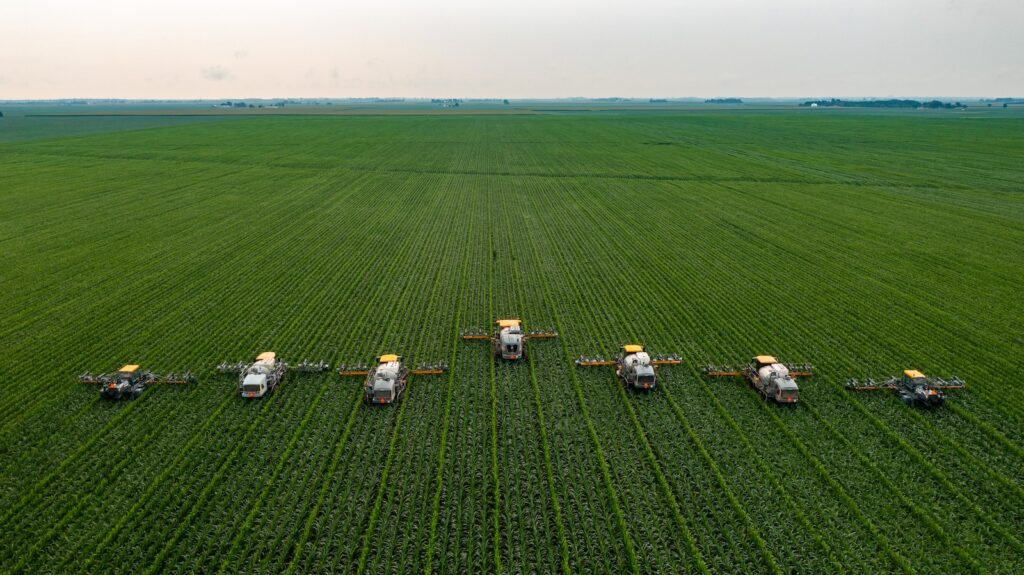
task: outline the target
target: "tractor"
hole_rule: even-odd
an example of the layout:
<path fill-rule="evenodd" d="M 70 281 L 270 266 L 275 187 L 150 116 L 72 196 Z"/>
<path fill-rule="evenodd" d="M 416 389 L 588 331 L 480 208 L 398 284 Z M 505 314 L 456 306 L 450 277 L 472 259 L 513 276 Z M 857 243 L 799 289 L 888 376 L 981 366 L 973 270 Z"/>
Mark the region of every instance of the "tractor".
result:
<path fill-rule="evenodd" d="M 397 402 L 408 384 L 410 375 L 439 375 L 447 372 L 447 366 L 443 364 L 435 365 L 423 365 L 411 370 L 403 366 L 401 357 L 395 354 L 384 354 L 379 357 L 376 365 L 371 369 L 364 365 L 343 365 L 339 367 L 339 376 L 366 376 L 363 386 L 364 392 L 364 402 L 373 405 L 389 405 Z"/>
<path fill-rule="evenodd" d="M 138 397 L 144 392 L 147 385 L 158 384 L 186 384 L 195 382 L 195 378 L 190 371 L 179 374 L 173 373 L 162 375 L 147 371 L 141 371 L 138 364 L 128 364 L 123 366 L 116 372 L 112 374 L 104 373 L 97 375 L 86 372 L 79 376 L 79 382 L 85 384 L 98 384 L 100 388 L 100 395 L 102 399 L 113 400 L 134 399 Z"/>
<path fill-rule="evenodd" d="M 303 372 L 322 372 L 331 369 L 328 363 L 322 361 L 314 363 L 306 360 L 294 366 L 288 364 L 277 359 L 275 351 L 268 351 L 258 354 L 252 363 L 238 362 L 232 364 L 222 363 L 216 367 L 220 373 L 239 373 L 238 392 L 242 398 L 261 398 L 273 392 L 290 371 Z"/>
<path fill-rule="evenodd" d="M 886 389 L 892 390 L 905 404 L 915 407 L 934 408 L 944 406 L 945 396 L 943 389 L 961 389 L 965 387 L 965 382 L 957 377 L 953 377 L 949 379 L 937 378 L 930 378 L 918 370 L 907 369 L 899 376 L 890 377 L 881 382 L 871 379 L 862 380 L 852 379 L 847 381 L 845 387 L 852 391 L 870 391 Z"/>
<path fill-rule="evenodd" d="M 643 391 L 650 391 L 655 389 L 657 385 L 656 369 L 663 365 L 678 365 L 682 362 L 679 355 L 651 357 L 645 350 L 644 346 L 636 344 L 627 344 L 620 347 L 619 357 L 611 361 L 600 357 L 594 358 L 578 358 L 575 363 L 579 366 L 616 366 L 616 375 L 626 388 Z"/>
<path fill-rule="evenodd" d="M 496 333 L 490 334 L 478 331 L 474 332 L 463 332 L 461 335 L 464 340 L 490 340 L 492 344 L 492 349 L 494 356 L 505 360 L 516 361 L 526 358 L 527 354 L 526 344 L 529 339 L 541 339 L 558 337 L 556 332 L 544 330 L 525 332 L 519 319 L 500 319 L 495 322 L 498 327 Z"/>
<path fill-rule="evenodd" d="M 814 368 L 808 364 L 788 364 L 780 362 L 773 356 L 765 355 L 759 355 L 752 358 L 748 364 L 741 370 L 728 366 L 707 365 L 704 369 L 704 373 L 710 377 L 743 377 L 764 399 L 773 401 L 779 404 L 794 405 L 799 402 L 799 388 L 796 382 L 797 377 L 812 377 Z"/>

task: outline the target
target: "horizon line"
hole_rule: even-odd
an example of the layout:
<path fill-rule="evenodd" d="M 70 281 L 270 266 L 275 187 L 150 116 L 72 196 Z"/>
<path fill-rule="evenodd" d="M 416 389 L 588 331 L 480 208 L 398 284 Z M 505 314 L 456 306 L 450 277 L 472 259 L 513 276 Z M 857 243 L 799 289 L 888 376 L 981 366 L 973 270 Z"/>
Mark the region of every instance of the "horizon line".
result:
<path fill-rule="evenodd" d="M 47 98 L 14 98 L 0 99 L 0 103 L 35 103 L 75 101 L 96 102 L 215 102 L 249 100 L 354 101 L 382 100 L 394 103 L 401 101 L 425 101 L 446 100 L 469 101 L 500 101 L 519 102 L 542 101 L 595 100 L 614 100 L 635 101 L 654 100 L 669 101 L 698 101 L 720 99 L 779 100 L 825 100 L 829 99 L 874 100 L 939 99 L 977 100 L 975 101 L 1006 99 L 1015 100 L 1024 98 L 1015 96 L 945 95 L 917 95 L 853 96 L 849 95 L 809 96 L 758 96 L 731 95 L 727 96 L 556 96 L 520 97 L 514 98 L 494 97 L 426 96 L 252 96 L 245 97 L 233 96 L 193 98 L 130 97 L 96 97 L 74 96 Z"/>

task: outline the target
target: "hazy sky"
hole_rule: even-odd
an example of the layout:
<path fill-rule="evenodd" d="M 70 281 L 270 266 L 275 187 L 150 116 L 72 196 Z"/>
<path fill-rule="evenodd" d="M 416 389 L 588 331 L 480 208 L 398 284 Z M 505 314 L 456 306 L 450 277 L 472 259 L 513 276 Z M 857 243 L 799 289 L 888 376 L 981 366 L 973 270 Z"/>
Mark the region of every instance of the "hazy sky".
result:
<path fill-rule="evenodd" d="M 1024 0 L 715 0 L 501 0 L 333 0 L 89 0 L 3 0 L 0 21 L 0 99 L 79 97 L 188 98 L 399 96 L 441 97 L 692 96 L 1024 96 Z"/>

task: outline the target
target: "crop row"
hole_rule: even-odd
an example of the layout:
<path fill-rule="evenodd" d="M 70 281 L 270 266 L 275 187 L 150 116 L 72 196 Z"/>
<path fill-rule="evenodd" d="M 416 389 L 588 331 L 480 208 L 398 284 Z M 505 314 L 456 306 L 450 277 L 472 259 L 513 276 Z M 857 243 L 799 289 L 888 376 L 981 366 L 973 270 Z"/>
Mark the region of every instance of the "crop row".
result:
<path fill-rule="evenodd" d="M 964 171 L 947 169 L 934 147 L 909 151 L 875 119 L 807 125 L 787 117 L 645 117 L 260 120 L 19 145 L 0 160 L 0 181 L 10 193 L 0 220 L 2 302 L 0 379 L 11 382 L 0 402 L 0 521 L 10 534 L 0 546 L 2 572 L 738 572 L 1015 572 L 1022 548 L 1023 392 L 1006 384 L 1020 346 L 1009 335 L 1019 326 L 1020 209 L 1005 193 L 1020 179 L 1010 164 L 974 150 Z M 132 403 L 104 404 L 72 374 L 134 360 L 162 371 L 248 357 L 267 348 L 289 361 L 367 362 L 382 352 L 399 352 L 411 363 L 448 361 L 446 376 L 413 379 L 399 405 L 385 410 L 362 405 L 358 380 L 293 374 L 271 397 L 248 404 L 233 395 L 234 379 L 200 372 L 201 384 L 185 388 L 153 387 Z M 820 376 L 801 385 L 802 406 L 778 410 L 741 383 L 705 380 L 693 365 L 742 361 L 756 351 L 814 363 Z M 830 374 L 881 375 L 909 361 L 935 375 L 957 370 L 971 385 L 938 411 L 915 412 L 888 394 L 855 396 Z M 571 361 L 634 341 L 689 361 L 659 370 L 659 389 L 651 395 L 626 392 L 608 368 L 576 369 Z M 457 339 L 462 328 L 487 328 L 504 315 L 562 334 L 556 341 L 531 341 L 526 362 L 495 362 L 486 344 Z M 890 150 L 821 150 L 782 138 L 798 132 L 835 143 L 837 125 Z M 917 128 L 938 135 L 953 127 L 937 121 Z M 109 226 L 111 218 L 133 218 L 140 227 Z M 968 190 L 971 178 L 984 178 L 986 191 Z M 976 138 L 981 127 L 956 128 Z"/>
<path fill-rule="evenodd" d="M 608 306 L 608 308 L 613 309 L 627 309 L 628 303 L 628 297 L 626 300 L 621 302 L 618 306 L 612 305 L 613 306 Z M 671 321 L 671 318 L 665 318 L 665 321 Z M 652 276 L 651 281 L 653 282 L 656 280 Z M 612 290 L 609 290 L 609 291 L 605 293 L 612 293 Z M 633 284 L 628 284 L 629 286 L 633 285 L 637 285 L 635 283 Z M 628 289 L 630 288 L 626 287 L 622 289 L 630 290 Z M 618 290 L 621 291 L 623 290 Z"/>

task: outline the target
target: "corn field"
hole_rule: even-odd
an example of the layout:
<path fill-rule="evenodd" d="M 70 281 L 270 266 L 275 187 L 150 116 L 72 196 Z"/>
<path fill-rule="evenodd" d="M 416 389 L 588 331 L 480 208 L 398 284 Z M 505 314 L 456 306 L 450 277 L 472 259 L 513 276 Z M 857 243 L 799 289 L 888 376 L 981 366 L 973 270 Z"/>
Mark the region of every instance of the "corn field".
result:
<path fill-rule="evenodd" d="M 1020 573 L 1024 567 L 1024 370 L 1024 163 L 1024 118 L 967 120 L 943 114 L 794 111 L 256 118 L 140 126 L 60 138 L 54 133 L 0 143 L 0 383 L 0 573 L 57 573 Z M 371 362 L 383 352 L 450 366 L 442 377 L 414 377 L 397 405 L 365 406 L 360 382 L 326 374 L 291 374 L 273 394 L 255 401 L 238 398 L 235 378 L 216 373 L 217 362 L 247 360 L 267 349 L 290 361 Z M 801 404 L 793 409 L 768 403 L 742 381 L 706 379 L 702 364 L 744 362 L 758 353 L 814 364 L 816 376 L 801 382 Z M 890 393 L 854 394 L 842 388 L 846 378 L 894 375 L 909 368 L 968 381 L 940 410 L 914 410 Z M 192 369 L 200 381 L 189 386 L 152 386 L 134 401 L 107 402 L 75 379 L 81 371 L 110 371 L 127 362 L 162 371 Z M 652 353 L 680 354 L 684 364 L 660 368 L 658 390 L 644 394 L 624 389 L 610 368 L 576 368 L 577 356 L 613 355 L 622 343 L 644 343 Z M 506 316 L 559 333 L 556 339 L 531 341 L 524 362 L 495 361 L 487 346 L 458 337 Z"/>

